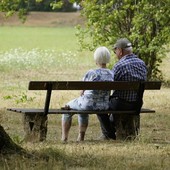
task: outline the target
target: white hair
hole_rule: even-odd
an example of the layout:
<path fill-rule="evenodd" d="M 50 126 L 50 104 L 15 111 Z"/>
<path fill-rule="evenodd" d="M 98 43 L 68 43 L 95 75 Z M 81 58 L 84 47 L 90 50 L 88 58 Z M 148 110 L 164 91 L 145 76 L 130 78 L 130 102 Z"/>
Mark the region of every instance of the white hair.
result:
<path fill-rule="evenodd" d="M 106 64 L 110 62 L 110 53 L 108 49 L 106 47 L 102 46 L 103 47 L 99 47 L 95 50 L 94 55 L 94 59 L 97 64 Z"/>

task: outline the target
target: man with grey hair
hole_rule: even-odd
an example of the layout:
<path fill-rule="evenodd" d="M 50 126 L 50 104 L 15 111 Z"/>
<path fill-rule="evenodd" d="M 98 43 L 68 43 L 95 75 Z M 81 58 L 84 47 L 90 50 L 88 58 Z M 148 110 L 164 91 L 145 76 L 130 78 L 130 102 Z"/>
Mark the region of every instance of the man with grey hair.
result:
<path fill-rule="evenodd" d="M 132 49 L 132 45 L 131 43 L 128 39 L 124 38 L 120 38 L 122 39 L 117 40 L 113 48 L 116 55 L 118 59 L 118 61 L 114 66 L 112 70 L 114 78 L 114 81 L 143 81 L 147 79 L 147 69 L 145 63 L 134 54 L 133 55 Z M 135 109 L 135 108 L 137 104 L 137 92 L 133 91 L 127 91 L 115 90 L 111 96 L 110 99 L 110 109 L 115 110 L 130 110 Z M 101 139 L 113 139 L 114 134 L 116 134 L 116 139 L 118 135 L 120 136 L 124 134 L 119 134 L 117 133 L 122 133 L 117 131 L 118 125 L 119 127 L 118 122 L 122 121 L 123 127 L 127 122 L 127 117 L 128 115 L 123 116 L 119 115 L 106 115 L 102 114 L 104 115 L 98 115 L 98 118 L 100 122 L 102 133 Z M 111 127 L 112 124 L 112 129 Z"/>

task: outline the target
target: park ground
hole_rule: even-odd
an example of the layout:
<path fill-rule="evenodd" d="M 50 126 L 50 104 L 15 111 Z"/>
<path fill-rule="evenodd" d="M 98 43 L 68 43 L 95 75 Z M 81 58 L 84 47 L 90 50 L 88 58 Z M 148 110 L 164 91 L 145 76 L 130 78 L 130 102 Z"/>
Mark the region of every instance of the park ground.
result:
<path fill-rule="evenodd" d="M 4 39 L 1 39 L 4 35 L 0 34 L 1 47 L 6 51 L 0 53 L 1 64 L 0 100 L 1 105 L 0 114 L 0 121 L 6 131 L 15 142 L 27 151 L 30 155 L 19 155 L 17 154 L 1 155 L 0 160 L 0 169 L 7 170 L 13 169 L 34 170 L 44 169 L 49 170 L 63 170 L 67 169 L 74 170 L 104 169 L 131 170 L 169 170 L 170 164 L 170 107 L 169 103 L 170 99 L 170 90 L 168 86 L 163 85 L 160 91 L 146 91 L 144 98 L 144 107 L 155 108 L 156 114 L 145 114 L 141 115 L 141 131 L 139 136 L 136 140 L 131 142 L 127 141 L 97 141 L 96 139 L 100 134 L 100 130 L 98 121 L 95 115 L 90 117 L 89 127 L 87 131 L 86 140 L 81 143 L 76 143 L 77 131 L 77 119 L 75 115 L 73 125 L 70 132 L 69 142 L 64 144 L 60 141 L 61 135 L 61 117 L 54 115 L 49 116 L 47 141 L 39 143 L 24 142 L 23 139 L 24 134 L 22 122 L 22 115 L 6 111 L 6 107 L 40 107 L 44 100 L 45 93 L 29 91 L 27 90 L 28 80 L 57 80 L 65 80 L 69 79 L 74 80 L 78 80 L 89 69 L 95 66 L 92 62 L 91 57 L 92 53 L 81 53 L 73 51 L 61 51 L 56 55 L 51 48 L 56 41 L 60 41 L 60 46 L 61 50 L 66 49 L 72 50 L 75 48 L 69 39 L 73 39 L 73 35 L 67 39 L 68 33 L 72 35 L 73 29 L 78 23 L 83 24 L 83 20 L 78 13 L 52 13 L 32 12 L 28 17 L 24 24 L 15 16 L 6 20 L 2 18 L 2 12 L 0 15 L 0 28 L 6 35 Z M 61 92 L 53 94 L 51 103 L 51 107 L 61 107 L 66 102 L 72 98 L 77 97 L 78 93 Z M 170 69 L 169 65 L 170 61 L 170 56 L 169 52 L 163 61 L 161 68 L 166 82 L 170 82 Z M 24 32 L 30 33 L 28 41 L 23 38 L 21 42 L 13 35 L 8 36 L 8 30 L 12 30 L 16 35 L 19 30 L 21 35 Z M 8 44 L 14 48 L 17 43 L 29 45 L 28 51 L 21 49 L 7 49 Z M 46 39 L 42 39 L 41 35 L 45 37 L 45 33 L 49 27 L 51 32 L 57 35 L 57 39 L 53 39 L 49 33 L 48 35 L 50 42 Z M 35 42 L 36 33 L 41 41 L 36 40 L 44 50 L 35 49 L 31 49 Z M 49 44 L 49 50 L 45 50 L 42 41 Z M 24 63 L 20 55 L 25 57 Z M 54 27 L 60 33 L 55 33 Z M 56 103 L 56 98 L 61 101 Z M 38 60 L 41 63 L 34 63 Z M 57 61 L 55 57 L 60 57 Z M 22 35 L 28 36 L 26 33 Z M 30 39 L 34 41 L 29 42 Z"/>

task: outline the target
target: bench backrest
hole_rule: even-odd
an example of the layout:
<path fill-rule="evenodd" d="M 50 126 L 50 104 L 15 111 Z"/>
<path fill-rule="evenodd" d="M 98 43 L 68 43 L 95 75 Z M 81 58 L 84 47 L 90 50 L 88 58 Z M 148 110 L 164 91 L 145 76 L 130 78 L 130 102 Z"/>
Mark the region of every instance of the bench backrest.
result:
<path fill-rule="evenodd" d="M 50 103 L 51 95 L 52 90 L 133 90 L 137 91 L 138 95 L 136 110 L 136 113 L 140 113 L 141 105 L 142 107 L 142 102 L 143 94 L 144 90 L 159 90 L 161 86 L 161 82 L 159 81 L 155 81 L 137 82 L 139 81 L 133 82 L 114 81 L 112 82 L 94 82 L 76 81 L 30 81 L 28 89 L 31 90 L 46 90 L 47 92 L 44 109 L 44 115 L 47 115 L 48 113 Z"/>
<path fill-rule="evenodd" d="M 55 90 L 94 90 L 92 89 L 100 90 L 138 90 L 141 83 L 144 84 L 144 89 L 147 90 L 156 90 L 160 89 L 161 85 L 161 83 L 160 81 L 136 82 L 129 82 L 125 81 L 119 82 L 121 81 L 107 82 L 97 82 L 71 81 L 31 81 L 29 84 L 29 90 L 50 90 L 48 89 Z"/>

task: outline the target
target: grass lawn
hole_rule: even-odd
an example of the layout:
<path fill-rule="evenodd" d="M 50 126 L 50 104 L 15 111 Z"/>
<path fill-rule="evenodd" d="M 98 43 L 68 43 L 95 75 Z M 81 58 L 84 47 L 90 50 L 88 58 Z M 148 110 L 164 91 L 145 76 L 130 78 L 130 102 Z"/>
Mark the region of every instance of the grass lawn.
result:
<path fill-rule="evenodd" d="M 70 51 L 68 50 L 74 51 L 74 52 L 78 50 L 78 47 L 75 35 L 76 31 L 77 30 L 73 28 L 75 27 L 60 27 L 56 28 L 50 27 L 9 27 L 3 26 L 5 27 L 0 27 L 0 42 L 2 42 L 0 51 L 18 48 L 23 48 L 29 50 L 36 48 L 42 49 L 49 50 L 66 51 L 64 50 Z"/>
<path fill-rule="evenodd" d="M 170 166 L 170 107 L 169 103 L 170 99 L 170 88 L 164 87 L 159 91 L 149 91 L 145 92 L 144 103 L 144 107 L 155 108 L 156 114 L 145 114 L 141 115 L 141 132 L 137 140 L 132 142 L 122 141 L 107 141 L 102 142 L 95 139 L 100 135 L 99 123 L 95 115 L 91 115 L 85 142 L 79 143 L 76 142 L 77 132 L 77 116 L 74 116 L 72 129 L 71 127 L 69 142 L 65 145 L 60 141 L 61 135 L 61 116 L 53 115 L 49 115 L 48 132 L 47 141 L 39 143 L 27 143 L 23 141 L 24 134 L 22 120 L 22 116 L 19 114 L 5 111 L 7 107 L 42 107 L 45 97 L 45 92 L 28 91 L 27 88 L 29 80 L 80 80 L 86 71 L 97 66 L 93 62 L 93 53 L 86 51 L 82 52 L 78 51 L 78 46 L 75 35 L 76 30 L 72 27 L 48 28 L 50 27 L 0 27 L 0 69 L 1 73 L 0 78 L 0 101 L 1 105 L 0 114 L 0 122 L 12 139 L 28 151 L 32 156 L 26 157 L 18 155 L 8 155 L 0 157 L 0 169 L 38 169 L 45 169 L 49 170 L 64 169 L 104 169 L 151 170 L 168 170 Z M 74 92 L 54 92 L 52 95 L 51 107 L 53 108 L 62 106 L 68 101 L 78 96 L 80 92 L 76 91 Z M 170 55 L 168 55 L 162 65 L 162 69 L 167 81 L 170 80 L 168 60 L 170 62 Z"/>

